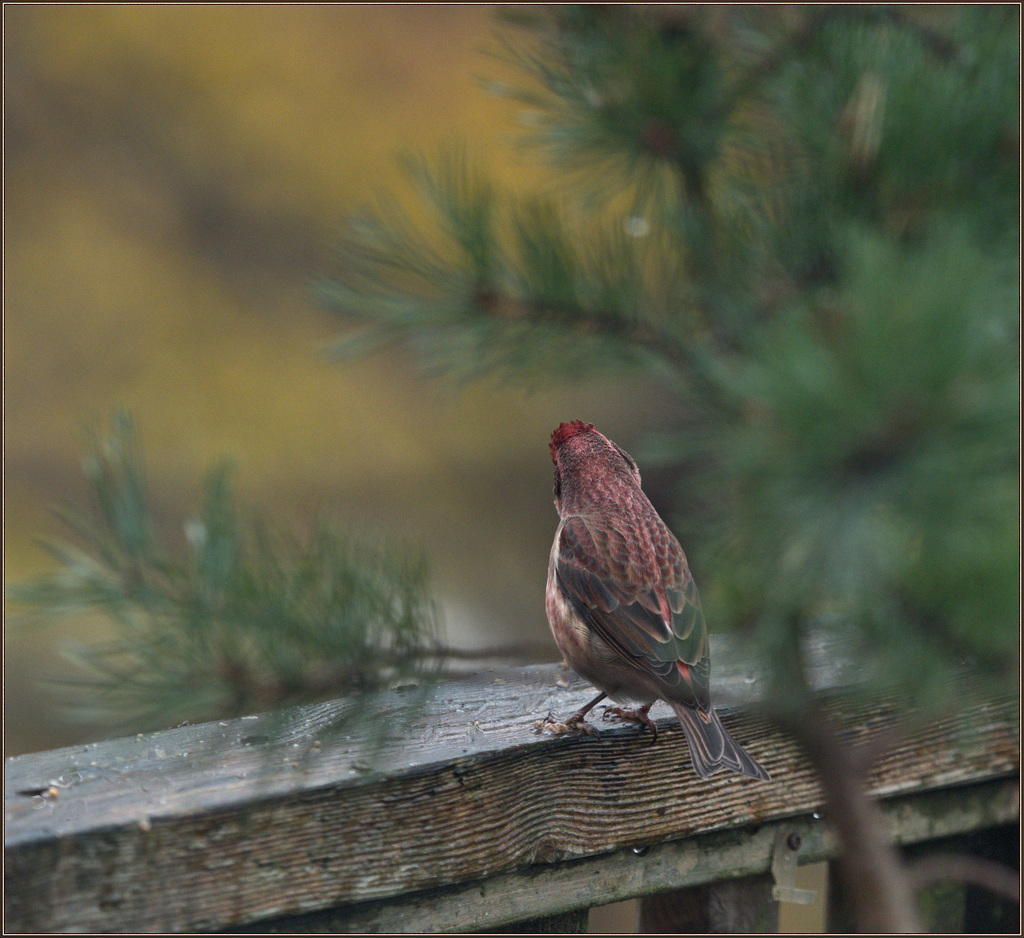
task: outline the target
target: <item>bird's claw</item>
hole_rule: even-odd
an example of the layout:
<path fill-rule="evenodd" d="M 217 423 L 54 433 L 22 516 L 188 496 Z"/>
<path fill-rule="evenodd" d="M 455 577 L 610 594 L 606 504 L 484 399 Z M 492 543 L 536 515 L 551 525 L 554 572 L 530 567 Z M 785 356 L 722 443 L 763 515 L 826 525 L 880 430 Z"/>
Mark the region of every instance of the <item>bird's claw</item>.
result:
<path fill-rule="evenodd" d="M 640 724 L 641 729 L 646 728 L 650 729 L 652 734 L 652 745 L 656 742 L 658 733 L 657 726 L 648 716 L 649 707 L 630 709 L 609 705 L 605 705 L 602 719 L 607 720 L 616 719 Z"/>

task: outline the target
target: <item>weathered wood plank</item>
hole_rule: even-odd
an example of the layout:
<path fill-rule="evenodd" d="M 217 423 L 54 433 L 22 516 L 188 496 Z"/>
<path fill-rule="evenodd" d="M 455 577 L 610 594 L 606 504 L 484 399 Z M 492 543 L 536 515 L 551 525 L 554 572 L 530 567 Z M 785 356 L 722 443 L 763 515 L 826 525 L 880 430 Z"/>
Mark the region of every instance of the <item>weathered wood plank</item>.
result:
<path fill-rule="evenodd" d="M 557 686 L 558 668 L 516 669 L 430 688 L 420 710 L 407 709 L 408 693 L 383 693 L 361 703 L 368 716 L 389 718 L 389 733 L 375 761 L 372 745 L 360 734 L 329 730 L 350 704 L 335 702 L 294 711 L 287 723 L 275 715 L 190 727 L 5 761 L 5 908 L 9 931 L 178 931 L 217 929 L 430 890 L 489 890 L 501 877 L 532 884 L 578 860 L 712 832 L 749 849 L 755 830 L 820 808 L 820 794 L 812 774 L 789 740 L 763 721 L 726 714 L 724 723 L 775 776 L 771 785 L 722 774 L 703 783 L 692 774 L 681 733 L 667 707 L 654 709 L 661 733 L 656 747 L 632 726 L 614 726 L 591 738 L 553 738 L 534 734 L 534 721 L 550 711 L 569 714 L 586 696 L 585 683 Z M 964 713 L 956 724 L 940 725 L 889 754 L 871 781 L 876 792 L 891 797 L 1019 774 L 1019 722 L 1016 701 L 1002 701 Z M 448 929 L 489 927 L 575 908 L 533 893 L 512 919 L 477 912 L 473 921 L 451 920 Z M 589 875 L 573 887 L 588 905 L 656 891 L 634 882 L 619 893 Z M 756 697 L 756 681 L 728 666 L 719 669 L 719 700 Z M 850 730 L 867 738 L 886 718 L 881 704 Z M 702 880 L 764 871 L 746 864 L 730 872 L 719 865 Z M 685 885 L 676 872 L 661 889 Z"/>
<path fill-rule="evenodd" d="M 300 789 L 312 790 L 322 782 L 347 785 L 366 781 L 370 771 L 383 775 L 413 773 L 437 763 L 466 761 L 527 746 L 555 744 L 550 736 L 536 736 L 533 724 L 548 713 L 569 714 L 585 700 L 589 687 L 570 672 L 551 666 L 497 670 L 430 688 L 417 710 L 414 691 L 390 692 L 363 697 L 358 705 L 368 724 L 388 722 L 389 731 L 378 747 L 355 727 L 350 734 L 333 732 L 338 720 L 351 710 L 348 701 L 336 701 L 278 714 L 258 715 L 5 759 L 6 845 L 160 817 L 213 810 L 262 796 L 273 797 Z M 755 675 L 718 636 L 711 636 L 715 660 L 715 699 L 717 706 L 746 706 L 760 699 L 762 689 Z M 818 686 L 835 686 L 844 680 L 826 653 L 819 651 L 814 672 Z M 13 796 L 12 791 L 57 788 L 58 799 L 45 803 Z M 635 728 L 606 725 L 606 735 L 635 736 Z M 673 722 L 669 709 L 659 703 L 651 714 L 657 720 Z"/>
<path fill-rule="evenodd" d="M 527 908 L 534 914 L 556 914 L 565 910 L 657 894 L 667 890 L 716 882 L 725 878 L 755 875 L 769 871 L 773 848 L 780 832 L 801 837 L 800 863 L 819 862 L 836 856 L 837 843 L 825 817 L 818 811 L 777 819 L 755 828 L 712 831 L 645 848 L 625 848 L 595 857 L 534 867 L 456 886 L 414 893 L 386 902 L 367 902 L 312 914 L 256 923 L 253 932 L 309 932 L 396 933 L 444 931 L 474 931 L 494 925 L 518 922 Z M 1013 776 L 954 788 L 908 794 L 882 800 L 883 815 L 892 838 L 899 844 L 916 843 L 1019 819 L 1019 778 Z"/>

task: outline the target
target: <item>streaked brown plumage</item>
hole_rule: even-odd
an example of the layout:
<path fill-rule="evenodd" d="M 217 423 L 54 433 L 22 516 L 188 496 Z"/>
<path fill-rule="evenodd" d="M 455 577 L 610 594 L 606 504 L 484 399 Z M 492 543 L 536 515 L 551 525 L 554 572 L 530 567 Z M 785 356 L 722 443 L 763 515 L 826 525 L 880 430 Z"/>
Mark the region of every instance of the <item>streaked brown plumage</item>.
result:
<path fill-rule="evenodd" d="M 614 710 L 657 731 L 647 714 L 655 699 L 666 700 L 675 710 L 689 744 L 694 771 L 704 778 L 725 767 L 755 779 L 769 780 L 769 774 L 730 737 L 709 702 L 710 658 L 706 628 L 698 594 L 682 549 L 643 492 L 635 460 L 590 425 L 578 420 L 562 424 L 552 433 L 550 449 L 555 468 L 555 504 L 561 518 L 550 555 L 545 607 L 554 639 L 569 665 L 603 692 L 563 724 L 573 728 L 586 727 L 585 714 L 604 697 L 642 704 L 636 711 Z"/>

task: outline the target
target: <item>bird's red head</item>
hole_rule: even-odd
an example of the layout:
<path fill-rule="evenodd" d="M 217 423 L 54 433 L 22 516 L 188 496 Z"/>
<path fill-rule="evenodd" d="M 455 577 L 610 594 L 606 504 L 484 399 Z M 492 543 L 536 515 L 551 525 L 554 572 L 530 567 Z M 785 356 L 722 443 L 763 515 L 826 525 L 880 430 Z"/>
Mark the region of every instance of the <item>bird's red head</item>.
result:
<path fill-rule="evenodd" d="M 567 423 L 562 423 L 552 432 L 549 447 L 553 462 L 557 462 L 557 453 L 559 448 L 568 440 L 582 433 L 595 430 L 593 425 L 577 419 Z"/>
<path fill-rule="evenodd" d="M 634 460 L 616 444 L 595 429 L 593 425 L 580 420 L 560 424 L 552 433 L 549 448 L 555 468 L 554 493 L 558 512 L 580 510 L 600 504 L 609 504 L 620 498 L 624 487 L 640 489 L 640 475 Z"/>

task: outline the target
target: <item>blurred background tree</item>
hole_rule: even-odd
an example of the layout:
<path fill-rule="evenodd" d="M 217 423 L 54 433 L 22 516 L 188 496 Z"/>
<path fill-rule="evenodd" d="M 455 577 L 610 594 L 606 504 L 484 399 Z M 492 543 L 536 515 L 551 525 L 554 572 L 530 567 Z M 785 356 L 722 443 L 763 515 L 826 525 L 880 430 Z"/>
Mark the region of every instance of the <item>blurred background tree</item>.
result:
<path fill-rule="evenodd" d="M 528 90 L 504 89 L 528 109 L 530 143 L 550 161 L 548 188 L 529 198 L 505 193 L 458 146 L 409 167 L 437 221 L 432 233 L 388 202 L 353 226 L 322 295 L 361 326 L 335 343 L 337 355 L 364 353 L 379 343 L 402 342 L 432 368 L 471 378 L 499 371 L 509 376 L 622 374 L 637 368 L 666 382 L 684 417 L 637 452 L 641 465 L 657 456 L 678 481 L 672 521 L 689 553 L 703 557 L 701 584 L 715 628 L 732 628 L 767 675 L 767 710 L 796 736 L 819 773 L 843 847 L 842 869 L 860 929 L 880 932 L 920 928 L 909 882 L 865 795 L 863 781 L 876 753 L 850 752 L 806 676 L 807 644 L 828 633 L 848 646 L 861 683 L 851 694 L 899 690 L 907 704 L 895 731 L 903 733 L 971 691 L 957 679 L 967 665 L 985 692 L 1018 683 L 1019 487 L 1019 10 L 1015 7 L 559 7 L 517 14 L 541 42 L 505 52 L 529 77 Z"/>

